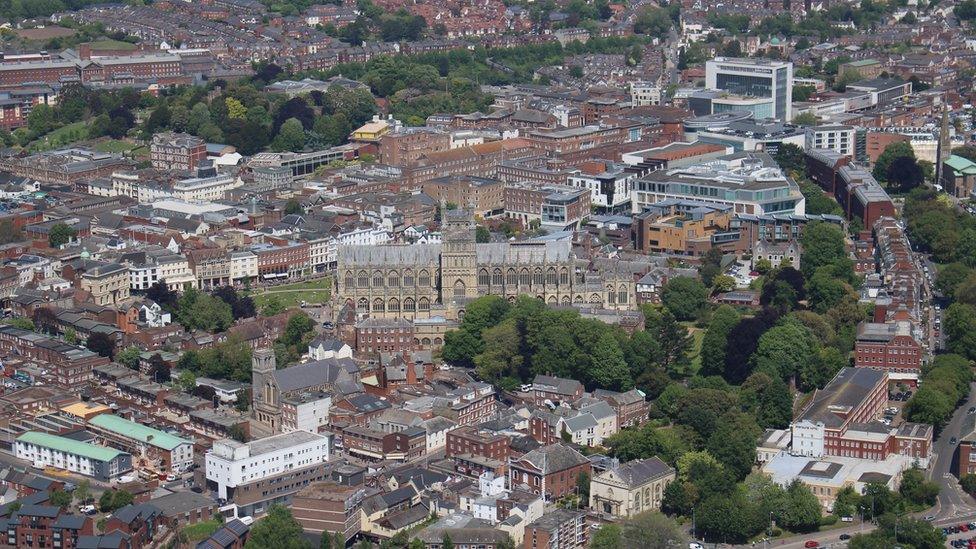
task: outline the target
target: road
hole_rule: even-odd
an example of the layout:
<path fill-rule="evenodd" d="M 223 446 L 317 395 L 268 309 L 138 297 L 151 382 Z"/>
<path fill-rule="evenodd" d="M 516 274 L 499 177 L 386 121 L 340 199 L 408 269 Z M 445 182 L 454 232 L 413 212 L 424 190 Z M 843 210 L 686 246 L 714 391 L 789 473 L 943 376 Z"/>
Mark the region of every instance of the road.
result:
<path fill-rule="evenodd" d="M 929 469 L 929 477 L 940 485 L 940 491 L 937 506 L 938 510 L 935 515 L 937 520 L 970 514 L 976 514 L 976 502 L 960 489 L 951 467 L 956 446 L 949 444 L 950 438 L 959 436 L 970 407 L 976 406 L 976 382 L 970 387 L 970 395 L 966 402 L 957 408 L 950 421 L 933 444 L 935 455 L 934 460 Z"/>

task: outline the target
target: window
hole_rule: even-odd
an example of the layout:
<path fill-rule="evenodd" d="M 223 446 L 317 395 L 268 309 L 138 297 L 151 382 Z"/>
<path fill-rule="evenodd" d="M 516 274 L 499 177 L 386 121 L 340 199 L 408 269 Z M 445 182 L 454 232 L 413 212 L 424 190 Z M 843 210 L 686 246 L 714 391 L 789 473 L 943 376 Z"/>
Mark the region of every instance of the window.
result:
<path fill-rule="evenodd" d="M 488 286 L 490 283 L 490 277 L 488 271 L 484 269 L 479 271 L 478 280 L 478 284 L 481 286 Z"/>
<path fill-rule="evenodd" d="M 543 273 L 541 268 L 536 268 L 533 274 L 533 284 L 542 286 L 543 282 Z"/>
<path fill-rule="evenodd" d="M 347 288 L 351 288 L 355 287 L 355 283 L 353 274 L 350 270 L 345 273 L 345 285 Z"/>
<path fill-rule="evenodd" d="M 512 269 L 508 269 L 506 276 L 506 285 L 512 286 L 516 286 L 518 282 L 516 272 Z"/>
<path fill-rule="evenodd" d="M 557 279 L 556 270 L 553 268 L 549 268 L 546 275 L 546 285 L 557 285 Z"/>
<path fill-rule="evenodd" d="M 415 301 L 411 298 L 406 298 L 403 302 L 403 312 L 415 312 Z"/>
<path fill-rule="evenodd" d="M 559 279 L 559 284 L 562 285 L 567 285 L 569 282 L 569 276 L 568 271 L 566 268 L 562 268 L 560 272 Z"/>
<path fill-rule="evenodd" d="M 418 282 L 421 287 L 430 287 L 430 276 L 427 270 L 421 270 L 418 277 Z"/>
<path fill-rule="evenodd" d="M 404 273 L 403 278 L 403 287 L 414 287 L 414 276 L 412 270 L 407 269 Z"/>
<path fill-rule="evenodd" d="M 373 305 L 373 311 L 376 312 L 383 312 L 385 308 L 383 300 L 379 298 L 378 298 L 374 300 Z"/>
<path fill-rule="evenodd" d="M 493 270 L 491 284 L 499 287 L 503 285 L 503 276 L 501 270 L 497 268 Z"/>
<path fill-rule="evenodd" d="M 525 286 L 530 286 L 530 275 L 527 269 L 523 269 L 519 274 L 519 284 Z"/>
<path fill-rule="evenodd" d="M 358 278 L 358 288 L 369 288 L 368 276 L 365 271 L 360 271 Z"/>
<path fill-rule="evenodd" d="M 425 312 L 430 310 L 430 303 L 428 299 L 424 297 L 419 299 L 417 310 Z"/>
<path fill-rule="evenodd" d="M 373 288 L 382 288 L 384 285 L 384 279 L 383 275 L 380 271 L 376 271 L 373 275 Z"/>
<path fill-rule="evenodd" d="M 400 303 L 395 297 L 388 302 L 388 309 L 387 307 L 388 312 L 396 313 L 400 311 Z"/>
<path fill-rule="evenodd" d="M 388 286 L 392 288 L 396 288 L 400 286 L 400 282 L 399 273 L 396 271 L 391 271 L 388 275 L 387 280 Z"/>

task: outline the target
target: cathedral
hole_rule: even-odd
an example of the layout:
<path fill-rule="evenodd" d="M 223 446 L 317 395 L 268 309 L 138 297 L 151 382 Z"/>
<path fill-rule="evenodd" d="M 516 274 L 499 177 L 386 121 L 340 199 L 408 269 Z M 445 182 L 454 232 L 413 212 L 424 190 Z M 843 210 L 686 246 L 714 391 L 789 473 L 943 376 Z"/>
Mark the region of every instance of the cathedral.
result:
<path fill-rule="evenodd" d="M 442 244 L 359 246 L 344 246 L 339 248 L 337 274 L 337 297 L 340 302 L 355 308 L 358 314 L 378 318 L 404 317 L 409 319 L 439 316 L 455 319 L 462 318 L 466 302 L 484 295 L 499 295 L 513 302 L 521 294 L 533 296 L 551 305 L 590 307 L 612 309 L 630 309 L 636 306 L 634 277 L 628 272 L 617 272 L 612 269 L 594 270 L 588 261 L 574 257 L 571 241 L 541 239 L 522 242 L 476 243 L 474 222 L 471 212 L 464 210 L 449 210 L 442 214 Z"/>

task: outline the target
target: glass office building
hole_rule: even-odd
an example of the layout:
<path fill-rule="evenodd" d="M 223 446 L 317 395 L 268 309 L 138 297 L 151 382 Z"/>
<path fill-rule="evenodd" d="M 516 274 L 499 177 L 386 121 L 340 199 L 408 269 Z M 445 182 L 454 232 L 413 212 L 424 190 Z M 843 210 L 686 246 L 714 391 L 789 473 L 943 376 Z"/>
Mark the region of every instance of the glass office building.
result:
<path fill-rule="evenodd" d="M 792 118 L 791 107 L 792 99 L 793 67 L 791 62 L 763 59 L 747 59 L 718 57 L 706 63 L 706 89 L 721 90 L 740 96 L 772 99 L 772 117 L 783 122 L 789 122 Z"/>

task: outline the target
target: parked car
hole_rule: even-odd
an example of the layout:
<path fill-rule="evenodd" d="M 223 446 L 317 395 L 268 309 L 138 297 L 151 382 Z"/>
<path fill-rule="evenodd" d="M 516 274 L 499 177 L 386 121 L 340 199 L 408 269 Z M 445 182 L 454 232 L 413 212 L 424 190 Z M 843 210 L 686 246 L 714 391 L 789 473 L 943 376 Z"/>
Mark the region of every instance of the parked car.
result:
<path fill-rule="evenodd" d="M 839 537 L 840 540 L 843 541 L 849 540 L 851 537 L 850 535 L 845 533 L 846 534 L 841 534 Z"/>
<path fill-rule="evenodd" d="M 804 547 L 808 549 L 812 549 L 817 548 L 819 547 L 819 543 L 817 541 L 813 540 L 809 540 L 805 542 Z"/>
<path fill-rule="evenodd" d="M 96 508 L 92 505 L 84 505 L 80 507 L 79 506 L 79 511 L 87 515 L 93 515 L 97 513 Z"/>

